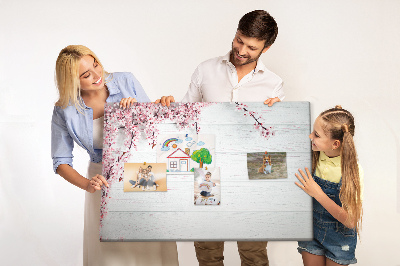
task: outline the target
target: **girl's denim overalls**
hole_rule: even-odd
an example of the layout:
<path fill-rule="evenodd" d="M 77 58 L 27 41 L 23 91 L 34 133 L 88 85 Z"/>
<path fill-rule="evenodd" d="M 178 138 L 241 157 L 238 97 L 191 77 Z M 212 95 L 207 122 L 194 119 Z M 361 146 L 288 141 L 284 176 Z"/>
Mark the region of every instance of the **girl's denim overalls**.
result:
<path fill-rule="evenodd" d="M 313 223 L 314 239 L 311 241 L 299 241 L 298 251 L 301 252 L 306 251 L 311 254 L 324 256 L 339 264 L 349 264 L 356 263 L 355 252 L 357 241 L 357 235 L 355 229 L 350 229 L 346 227 L 332 216 L 318 201 L 313 198 Z M 321 188 L 327 196 L 340 206 L 342 206 L 339 196 L 341 185 L 341 181 L 338 183 L 331 182 L 320 178 L 314 174 L 313 177 L 315 181 Z"/>

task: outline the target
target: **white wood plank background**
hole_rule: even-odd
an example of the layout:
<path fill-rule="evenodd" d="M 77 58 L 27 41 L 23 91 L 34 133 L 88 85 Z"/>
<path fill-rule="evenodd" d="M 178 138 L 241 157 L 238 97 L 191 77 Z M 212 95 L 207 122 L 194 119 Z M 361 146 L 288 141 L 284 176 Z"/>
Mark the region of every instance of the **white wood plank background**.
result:
<path fill-rule="evenodd" d="M 236 111 L 234 103 L 217 103 L 203 109 L 199 125 L 201 129 L 200 134 L 215 134 L 216 153 L 213 159 L 221 172 L 221 206 L 197 206 L 193 204 L 194 178 L 192 174 L 167 174 L 168 192 L 123 192 L 123 182 L 114 183 L 107 198 L 108 211 L 103 219 L 100 231 L 101 241 L 139 241 L 206 240 L 303 240 L 312 238 L 312 199 L 294 184 L 296 179 L 294 175 L 298 168 L 311 167 L 311 151 L 308 136 L 310 132 L 310 108 L 308 102 L 280 102 L 271 107 L 258 103 L 246 103 L 250 110 L 254 111 L 263 116 L 261 122 L 274 128 L 276 134 L 267 140 L 260 136 L 259 131 L 253 128 L 254 119 L 244 116 L 242 111 Z M 247 173 L 247 153 L 266 152 L 286 152 L 287 170 L 288 177 L 283 179 L 263 180 L 249 180 Z M 143 136 L 137 151 L 131 151 L 129 162 L 152 163 L 156 162 L 156 151 L 150 148 Z M 178 131 L 176 125 L 170 122 L 158 125 L 161 134 L 193 134 L 195 130 Z M 118 143 L 123 143 L 123 133 L 122 135 Z"/>

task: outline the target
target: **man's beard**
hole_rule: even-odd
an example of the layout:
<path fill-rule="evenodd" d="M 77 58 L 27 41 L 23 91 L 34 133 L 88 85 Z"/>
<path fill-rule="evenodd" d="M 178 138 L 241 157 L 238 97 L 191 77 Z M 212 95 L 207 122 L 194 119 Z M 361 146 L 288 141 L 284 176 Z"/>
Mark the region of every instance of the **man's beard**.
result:
<path fill-rule="evenodd" d="M 260 54 L 254 58 L 250 57 L 242 57 L 248 59 L 244 61 L 244 62 L 237 59 L 236 56 L 237 55 L 239 54 L 237 50 L 236 49 L 232 47 L 231 54 L 231 62 L 234 62 L 235 64 L 236 65 L 241 66 L 249 64 L 257 61 L 261 55 L 262 53 L 261 51 Z"/>

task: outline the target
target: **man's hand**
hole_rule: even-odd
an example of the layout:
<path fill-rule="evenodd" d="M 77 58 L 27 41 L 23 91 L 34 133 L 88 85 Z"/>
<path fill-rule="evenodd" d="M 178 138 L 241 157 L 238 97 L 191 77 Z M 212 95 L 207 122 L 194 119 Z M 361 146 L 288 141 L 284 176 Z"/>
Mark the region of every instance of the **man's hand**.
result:
<path fill-rule="evenodd" d="M 168 106 L 169 108 L 170 104 L 170 103 L 175 102 L 174 97 L 170 95 L 171 96 L 162 96 L 161 99 L 157 99 L 155 102 L 156 104 L 161 103 L 163 107 L 164 106 Z"/>
<path fill-rule="evenodd" d="M 270 107 L 276 102 L 280 102 L 281 100 L 277 97 L 273 98 L 268 98 L 268 99 L 264 101 L 264 104 L 268 105 Z"/>

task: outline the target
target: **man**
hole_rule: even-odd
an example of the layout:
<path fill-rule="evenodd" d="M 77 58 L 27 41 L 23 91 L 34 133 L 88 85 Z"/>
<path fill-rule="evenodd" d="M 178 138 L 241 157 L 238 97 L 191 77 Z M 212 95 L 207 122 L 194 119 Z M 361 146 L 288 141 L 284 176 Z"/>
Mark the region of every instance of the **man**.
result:
<path fill-rule="evenodd" d="M 269 49 L 275 40 L 278 32 L 278 28 L 274 19 L 266 11 L 260 10 L 256 10 L 244 15 L 239 22 L 237 31 L 232 43 L 232 50 L 226 55 L 221 57 L 213 58 L 202 63 L 198 66 L 193 74 L 189 88 L 182 102 L 229 102 L 233 101 L 248 102 L 253 102 L 265 99 L 264 103 L 271 106 L 276 102 L 283 100 L 284 94 L 282 87 L 283 83 L 280 77 L 268 70 L 259 58 L 264 53 Z M 156 101 L 156 103 L 160 102 L 164 105 L 174 101 L 174 97 L 168 96 Z"/>
<path fill-rule="evenodd" d="M 224 56 L 209 59 L 198 66 L 192 76 L 189 89 L 181 102 L 230 102 L 234 101 L 245 102 L 255 102 L 265 98 L 264 104 L 271 106 L 276 102 L 283 100 L 284 94 L 282 87 L 283 83 L 280 77 L 267 69 L 260 59 L 261 55 L 267 51 L 275 41 L 278 31 L 277 25 L 274 19 L 268 12 L 261 10 L 256 10 L 246 14 L 240 19 L 230 52 Z M 269 265 L 266 249 L 267 242 L 257 241 L 246 242 L 238 241 L 238 247 L 242 265 Z M 224 242 L 195 242 L 196 255 L 200 266 L 223 265 L 223 256 Z M 169 106 L 170 102 L 174 102 L 174 98 L 170 96 L 155 101 Z"/>
<path fill-rule="evenodd" d="M 156 190 L 156 187 L 159 186 L 159 185 L 155 183 L 155 176 L 153 172 L 152 171 L 152 167 L 150 164 L 147 168 L 147 174 L 149 178 L 148 186 L 153 186 L 153 190 Z"/>

